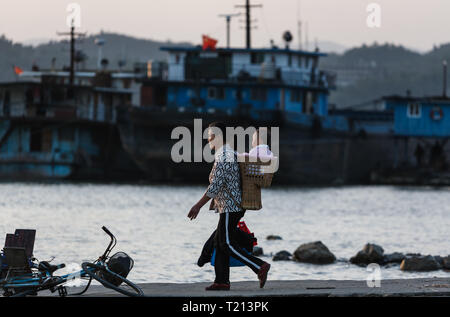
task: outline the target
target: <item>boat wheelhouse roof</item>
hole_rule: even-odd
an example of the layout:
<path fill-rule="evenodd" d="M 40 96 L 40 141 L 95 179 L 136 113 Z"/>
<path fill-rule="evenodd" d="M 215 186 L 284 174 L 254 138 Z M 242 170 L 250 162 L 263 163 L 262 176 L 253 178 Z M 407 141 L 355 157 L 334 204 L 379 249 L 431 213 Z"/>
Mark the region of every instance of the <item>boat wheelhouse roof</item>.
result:
<path fill-rule="evenodd" d="M 382 99 L 397 102 L 410 102 L 431 103 L 435 103 L 443 105 L 447 105 L 450 106 L 450 99 L 449 97 L 439 96 L 426 96 L 420 97 L 406 96 L 394 95 L 390 95 L 388 96 L 383 96 Z"/>
<path fill-rule="evenodd" d="M 244 48 L 217 48 L 214 50 L 203 50 L 202 46 L 198 46 L 186 47 L 187 46 L 179 47 L 175 46 L 173 47 L 163 47 L 159 48 L 163 51 L 174 52 L 207 52 L 230 53 L 259 53 L 282 54 L 290 54 L 304 56 L 327 56 L 327 53 L 318 52 L 314 52 L 299 50 L 295 50 L 284 48 L 254 48 L 250 49 Z"/>

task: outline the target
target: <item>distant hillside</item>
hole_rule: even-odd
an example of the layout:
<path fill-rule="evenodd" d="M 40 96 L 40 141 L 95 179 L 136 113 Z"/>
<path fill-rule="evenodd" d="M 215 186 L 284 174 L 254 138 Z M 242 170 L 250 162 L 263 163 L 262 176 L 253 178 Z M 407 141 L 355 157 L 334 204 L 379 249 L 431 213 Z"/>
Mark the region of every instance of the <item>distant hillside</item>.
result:
<path fill-rule="evenodd" d="M 166 54 L 158 49 L 162 46 L 185 45 L 193 45 L 189 43 L 183 43 L 161 42 L 144 39 L 140 39 L 128 36 L 110 33 L 104 33 L 88 36 L 77 42 L 76 49 L 84 52 L 88 57 L 85 66 L 88 69 L 95 69 L 98 58 L 98 48 L 93 41 L 99 37 L 103 38 L 106 42 L 103 48 L 103 57 L 108 59 L 112 68 L 117 68 L 119 59 L 125 59 L 127 62 L 125 69 L 132 69 L 135 62 L 145 62 L 150 59 L 159 60 L 166 58 Z M 67 40 L 57 41 L 52 41 L 48 43 L 38 45 L 34 47 L 12 42 L 3 35 L 0 39 L 0 53 L 2 57 L 0 60 L 0 82 L 5 81 L 14 80 L 15 77 L 12 66 L 17 65 L 24 69 L 30 69 L 34 62 L 41 68 L 50 68 L 52 59 L 56 58 L 56 67 L 59 68 L 69 65 L 69 43 Z"/>
<path fill-rule="evenodd" d="M 441 45 L 426 53 L 419 53 L 403 47 L 389 44 L 379 45 L 375 44 L 370 46 L 365 45 L 347 50 L 343 54 L 331 53 L 326 57 L 321 59 L 320 69 L 335 71 L 338 75 L 338 89 L 331 92 L 330 101 L 340 107 L 354 105 L 378 98 L 384 95 L 395 94 L 405 94 L 406 90 L 410 90 L 412 94 L 418 96 L 442 94 L 442 60 L 447 59 L 450 63 L 450 44 Z M 128 61 L 124 69 L 132 69 L 134 62 L 145 62 L 151 59 L 156 60 L 163 60 L 168 56 L 158 49 L 162 46 L 185 45 L 193 45 L 189 43 L 181 43 L 161 42 L 110 33 L 104 33 L 88 36 L 77 43 L 77 49 L 83 51 L 88 57 L 85 67 L 89 69 L 96 69 L 98 49 L 94 42 L 95 38 L 102 37 L 106 42 L 103 51 L 103 57 L 109 59 L 111 68 L 116 68 L 120 59 Z M 14 43 L 3 36 L 0 39 L 0 82 L 14 80 L 13 65 L 17 65 L 25 69 L 30 69 L 34 62 L 41 68 L 50 68 L 52 58 L 56 57 L 56 67 L 61 68 L 69 63 L 69 44 L 67 40 L 57 42 L 53 41 L 45 44 L 33 46 Z M 329 44 L 327 49 L 340 51 L 339 47 Z M 324 44 L 321 51 L 326 51 Z"/>
<path fill-rule="evenodd" d="M 330 102 L 335 103 L 338 107 L 354 105 L 378 98 L 384 95 L 395 94 L 404 95 L 408 89 L 414 96 L 433 95 L 442 95 L 443 84 L 442 75 L 442 61 L 445 59 L 450 62 L 450 44 L 441 45 L 426 53 L 422 54 L 407 49 L 403 47 L 388 44 L 382 45 L 375 45 L 349 49 L 343 55 L 331 54 L 321 60 L 321 68 L 336 71 L 341 84 L 336 91 L 331 92 Z"/>
<path fill-rule="evenodd" d="M 317 44 L 321 52 L 332 53 L 342 54 L 343 53 L 349 48 L 338 43 L 330 41 L 319 41 Z"/>

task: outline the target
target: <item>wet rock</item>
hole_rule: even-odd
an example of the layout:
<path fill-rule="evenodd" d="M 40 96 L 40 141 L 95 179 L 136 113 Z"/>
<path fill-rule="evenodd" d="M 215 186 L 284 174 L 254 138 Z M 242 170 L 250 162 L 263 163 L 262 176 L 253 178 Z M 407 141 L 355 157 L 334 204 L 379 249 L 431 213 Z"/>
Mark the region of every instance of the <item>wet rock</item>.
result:
<path fill-rule="evenodd" d="M 270 235 L 265 238 L 268 240 L 282 240 L 282 237 L 277 235 Z"/>
<path fill-rule="evenodd" d="M 389 268 L 398 267 L 399 265 L 399 263 L 386 263 L 388 264 L 384 264 L 384 268 L 386 269 Z"/>
<path fill-rule="evenodd" d="M 434 256 L 435 260 L 438 262 L 441 267 L 443 266 L 443 262 L 444 258 L 440 256 Z"/>
<path fill-rule="evenodd" d="M 383 264 L 395 264 L 395 263 L 399 264 L 407 257 L 403 254 L 398 252 L 396 252 L 389 254 L 385 254 L 383 257 Z"/>
<path fill-rule="evenodd" d="M 448 256 L 443 258 L 442 264 L 442 268 L 448 270 L 450 270 L 450 255 Z"/>
<path fill-rule="evenodd" d="M 295 251 L 293 258 L 295 261 L 308 263 L 319 264 L 329 264 L 335 262 L 336 258 L 329 250 L 321 241 L 318 241 L 300 245 Z"/>
<path fill-rule="evenodd" d="M 430 255 L 426 256 L 417 256 L 407 257 L 401 262 L 400 269 L 404 271 L 432 271 L 440 269 L 441 267 L 434 257 Z"/>
<path fill-rule="evenodd" d="M 283 250 L 283 251 L 278 252 L 273 256 L 272 260 L 275 261 L 287 261 L 291 260 L 291 258 L 292 254 L 287 251 Z"/>
<path fill-rule="evenodd" d="M 261 247 L 255 246 L 254 245 L 252 255 L 255 256 L 262 256 L 263 254 L 263 249 Z"/>
<path fill-rule="evenodd" d="M 354 264 L 360 265 L 364 265 L 372 263 L 375 263 L 382 264 L 384 260 L 384 251 L 382 247 L 378 245 L 374 244 L 367 243 L 363 248 L 362 250 L 357 253 L 354 257 L 350 258 L 350 262 Z"/>

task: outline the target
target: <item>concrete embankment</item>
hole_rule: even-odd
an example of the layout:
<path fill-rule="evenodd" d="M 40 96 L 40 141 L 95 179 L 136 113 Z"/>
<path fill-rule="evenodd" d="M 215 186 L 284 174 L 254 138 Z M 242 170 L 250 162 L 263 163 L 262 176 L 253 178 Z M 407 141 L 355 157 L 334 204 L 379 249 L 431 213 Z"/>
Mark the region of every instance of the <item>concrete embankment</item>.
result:
<path fill-rule="evenodd" d="M 287 281 L 268 281 L 264 289 L 259 289 L 259 282 L 233 282 L 231 290 L 223 292 L 208 292 L 204 290 L 210 283 L 186 283 L 182 284 L 166 283 L 151 283 L 139 284 L 146 296 L 153 297 L 208 297 L 212 296 L 216 297 L 269 297 L 328 296 L 402 296 L 450 296 L 450 278 L 427 278 L 425 279 L 407 279 L 385 280 L 380 280 L 380 287 L 368 287 L 367 281 L 333 280 L 309 280 Z M 100 286 L 93 285 L 84 296 L 122 296 L 113 291 Z M 69 289 L 69 293 L 74 292 L 76 289 Z"/>

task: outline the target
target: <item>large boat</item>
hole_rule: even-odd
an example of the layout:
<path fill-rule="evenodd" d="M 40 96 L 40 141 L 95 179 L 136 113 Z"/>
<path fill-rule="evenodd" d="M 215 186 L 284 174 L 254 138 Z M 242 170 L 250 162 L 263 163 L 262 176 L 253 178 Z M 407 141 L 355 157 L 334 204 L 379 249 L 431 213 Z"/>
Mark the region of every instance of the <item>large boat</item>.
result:
<path fill-rule="evenodd" d="M 204 181 L 209 167 L 207 163 L 174 163 L 171 158 L 171 149 L 176 140 L 172 140 L 171 132 L 175 127 L 184 126 L 192 130 L 195 118 L 202 118 L 204 124 L 219 120 L 227 122 L 234 126 L 280 127 L 280 167 L 274 182 L 289 184 L 318 184 L 368 182 L 372 170 L 393 165 L 398 144 L 393 137 L 393 114 L 391 110 L 375 111 L 349 111 L 329 109 L 328 96 L 334 85 L 333 75 L 320 70 L 319 59 L 326 54 L 317 51 L 291 50 L 288 45 L 284 48 L 206 48 L 201 46 L 185 47 L 166 47 L 160 48 L 168 53 L 168 61 L 165 67 L 160 65 L 157 72 L 142 80 L 140 105 L 119 107 L 118 123 L 121 139 L 125 149 L 151 180 Z"/>
<path fill-rule="evenodd" d="M 22 72 L 19 81 L 0 84 L 0 179 L 5 180 L 59 180 L 63 179 L 104 180 L 136 179 L 140 171 L 122 148 L 116 124 L 116 105 L 132 103 L 133 87 L 127 87 L 128 83 L 133 81 L 134 74 L 113 73 L 104 71 L 94 72 L 73 72 L 74 83 L 69 83 L 70 72 L 53 70 Z"/>

